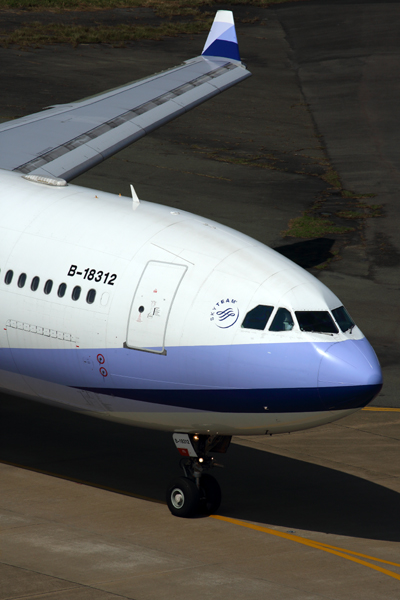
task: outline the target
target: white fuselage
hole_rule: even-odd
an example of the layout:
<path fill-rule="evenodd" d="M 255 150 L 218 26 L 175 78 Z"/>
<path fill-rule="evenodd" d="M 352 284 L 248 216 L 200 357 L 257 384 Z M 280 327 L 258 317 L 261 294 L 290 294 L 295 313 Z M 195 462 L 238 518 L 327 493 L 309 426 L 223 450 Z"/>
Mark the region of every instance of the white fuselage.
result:
<path fill-rule="evenodd" d="M 373 351 L 357 327 L 349 331 L 327 334 L 301 331 L 294 317 L 294 327 L 287 331 L 269 331 L 269 325 L 280 306 L 290 311 L 330 311 L 341 305 L 336 296 L 310 274 L 262 244 L 234 230 L 183 211 L 146 202 L 136 204 L 127 198 L 71 185 L 57 187 L 26 181 L 19 173 L 0 171 L 1 232 L 0 313 L 0 386 L 3 390 L 106 418 L 159 429 L 197 433 L 242 434 L 291 431 L 330 422 L 368 403 L 380 388 L 381 372 Z M 241 327 L 246 314 L 259 304 L 274 308 L 265 330 Z"/>

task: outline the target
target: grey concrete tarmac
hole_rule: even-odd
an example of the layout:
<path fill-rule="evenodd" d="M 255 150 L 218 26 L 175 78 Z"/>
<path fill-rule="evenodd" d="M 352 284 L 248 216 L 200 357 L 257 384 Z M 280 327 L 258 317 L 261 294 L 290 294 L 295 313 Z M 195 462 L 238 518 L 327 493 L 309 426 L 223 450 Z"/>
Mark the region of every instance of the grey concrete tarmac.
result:
<path fill-rule="evenodd" d="M 224 491 L 219 516 L 238 520 L 238 524 L 209 518 L 182 520 L 171 517 L 163 501 L 165 486 L 178 471 L 178 458 L 169 434 L 142 430 L 86 417 L 3 395 L 0 406 L 0 598 L 133 598 L 269 598 L 398 599 L 400 578 L 400 566 L 399 491 L 400 411 L 364 411 L 331 425 L 287 436 L 236 438 L 216 475 Z M 78 179 L 75 183 L 127 195 L 132 182 L 143 199 L 180 207 L 228 224 L 276 248 L 303 242 L 281 236 L 289 221 L 333 190 L 320 176 L 329 163 L 338 171 L 346 190 L 377 194 L 372 202 L 385 204 L 384 217 L 369 220 L 346 244 L 328 235 L 339 246 L 342 258 L 321 271 L 309 268 L 338 294 L 379 353 L 386 383 L 376 405 L 399 408 L 399 218 L 395 184 L 399 176 L 396 144 L 399 44 L 397 30 L 400 8 L 396 2 L 297 2 L 273 10 L 237 7 L 238 20 L 257 18 L 253 23 L 238 23 L 241 52 L 254 77 L 142 140 Z M 0 50 L 1 120 L 28 114 L 51 104 L 72 101 L 174 65 L 198 53 L 204 40 L 199 36 L 154 42 L 142 42 L 119 49 L 90 46 Z M 354 552 L 333 554 L 321 549 L 320 543 Z M 271 531 L 315 542 L 311 545 L 274 535 Z M 250 521 L 265 529 L 259 532 L 245 527 Z"/>
<path fill-rule="evenodd" d="M 369 219 L 358 242 L 350 245 L 342 252 L 342 260 L 335 263 L 319 277 L 342 298 L 375 348 L 382 364 L 384 376 L 384 387 L 376 403 L 385 406 L 399 406 L 400 371 L 399 367 L 400 243 L 400 204 L 398 200 L 400 177 L 400 157 L 398 140 L 400 129 L 397 113 L 400 100 L 400 84 L 397 76 L 400 66 L 400 42 L 397 32 L 400 9 L 397 2 L 373 2 L 354 3 L 338 0 L 325 2 L 309 2 L 277 11 L 278 18 L 285 31 L 291 50 L 292 66 L 296 70 L 303 93 L 308 103 L 316 127 L 333 166 L 339 173 L 345 189 L 376 195 L 370 202 L 384 206 L 384 218 Z"/>
<path fill-rule="evenodd" d="M 227 454 L 218 458 L 225 468 L 214 470 L 223 490 L 223 501 L 216 518 L 179 519 L 171 516 L 162 498 L 169 479 L 178 474 L 178 457 L 169 434 L 138 429 L 106 422 L 15 398 L 3 397 L 1 406 L 0 469 L 0 599 L 42 598 L 103 599 L 120 597 L 134 599 L 232 598 L 323 599 L 398 599 L 400 581 L 400 527 L 398 518 L 400 491 L 400 413 L 364 411 L 329 426 L 285 436 L 235 438 Z M 333 554 L 321 548 L 320 543 L 331 545 Z M 247 524 L 254 524 L 262 530 L 248 529 Z"/>

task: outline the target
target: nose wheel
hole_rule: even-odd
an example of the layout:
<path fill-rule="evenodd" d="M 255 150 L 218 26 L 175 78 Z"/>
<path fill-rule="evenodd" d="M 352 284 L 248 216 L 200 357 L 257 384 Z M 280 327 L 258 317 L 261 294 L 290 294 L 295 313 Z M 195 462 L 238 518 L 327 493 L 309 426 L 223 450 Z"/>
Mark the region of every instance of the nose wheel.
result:
<path fill-rule="evenodd" d="M 198 515 L 209 515 L 215 513 L 219 508 L 221 501 L 221 489 L 216 479 L 212 476 L 208 474 L 203 474 L 200 479 L 200 488 L 198 488 L 195 482 L 187 477 L 182 476 L 172 481 L 167 490 L 166 498 L 168 507 L 171 513 L 175 516 L 186 518 L 192 517 Z"/>
<path fill-rule="evenodd" d="M 173 515 L 185 518 L 188 517 L 194 516 L 198 510 L 200 502 L 200 494 L 195 482 L 186 477 L 182 476 L 171 482 L 171 483 L 167 491 L 167 505 Z"/>
<path fill-rule="evenodd" d="M 203 471 L 217 465 L 208 454 L 210 452 L 226 452 L 232 437 L 224 436 L 212 436 L 185 434 L 174 434 L 174 441 L 180 453 L 184 457 L 181 461 L 181 466 L 185 475 L 173 480 L 167 488 L 166 499 L 169 510 L 175 516 L 186 518 L 198 515 L 210 515 L 217 511 L 221 502 L 221 489 L 216 479 Z"/>

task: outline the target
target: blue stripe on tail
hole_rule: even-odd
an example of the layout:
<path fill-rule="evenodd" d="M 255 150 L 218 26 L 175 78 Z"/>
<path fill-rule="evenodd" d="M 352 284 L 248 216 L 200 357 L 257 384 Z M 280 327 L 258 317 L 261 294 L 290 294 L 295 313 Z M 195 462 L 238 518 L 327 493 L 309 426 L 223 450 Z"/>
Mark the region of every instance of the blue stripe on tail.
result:
<path fill-rule="evenodd" d="M 228 58 L 235 60 L 240 61 L 239 49 L 237 43 L 230 42 L 223 40 L 218 39 L 209 46 L 206 51 L 203 52 L 203 55 L 207 55 L 212 56 Z"/>
<path fill-rule="evenodd" d="M 221 57 L 230 59 L 240 61 L 240 57 L 235 28 L 233 14 L 231 11 L 224 11 L 222 10 L 217 12 L 202 53 L 203 56 L 208 56 Z"/>

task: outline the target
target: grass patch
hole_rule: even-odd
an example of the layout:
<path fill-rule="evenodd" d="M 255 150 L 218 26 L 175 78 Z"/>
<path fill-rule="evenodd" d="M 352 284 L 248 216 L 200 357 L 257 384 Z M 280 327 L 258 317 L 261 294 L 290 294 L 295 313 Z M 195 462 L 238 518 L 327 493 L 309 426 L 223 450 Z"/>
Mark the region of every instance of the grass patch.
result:
<path fill-rule="evenodd" d="M 0 27 L 0 46 L 5 47 L 16 44 L 23 47 L 62 43 L 68 43 L 75 46 L 81 43 L 93 44 L 106 43 L 123 46 L 124 42 L 145 39 L 159 40 L 166 36 L 203 33 L 209 30 L 216 10 L 221 5 L 215 0 L 0 0 L 0 10 L 43 12 L 47 17 L 41 22 L 22 24 L 14 29 Z M 69 11 L 79 11 L 83 14 L 87 11 L 102 11 L 116 9 L 148 8 L 153 12 L 153 18 L 170 19 L 165 23 L 146 25 L 146 16 L 142 17 L 140 12 L 132 12 L 132 21 L 136 19 L 136 25 L 126 23 L 111 25 L 89 25 L 53 23 L 48 23 L 52 13 L 61 13 Z M 264 7 L 294 0 L 231 0 L 230 5 L 243 5 Z M 180 16 L 186 22 L 176 22 Z M 243 20 L 251 22 L 257 18 Z M 308 0 L 296 0 L 300 2 Z"/>
<path fill-rule="evenodd" d="M 322 177 L 320 178 L 333 187 L 338 189 L 342 188 L 342 187 L 339 175 L 334 169 L 330 168 L 329 168 L 324 175 L 320 176 Z"/>
<path fill-rule="evenodd" d="M 0 0 L 0 9 L 40 11 L 53 11 L 84 10 L 106 10 L 116 8 L 155 7 L 164 7 L 168 4 L 176 6 L 177 5 L 185 6 L 194 5 L 199 6 L 205 3 L 200 0 L 189 0 L 185 2 L 173 0 L 169 2 L 161 0 Z"/>
<path fill-rule="evenodd" d="M 379 204 L 372 204 L 368 205 L 363 203 L 359 203 L 365 208 L 368 209 L 374 213 L 370 216 L 378 217 L 376 216 L 382 216 L 383 205 Z"/>
<path fill-rule="evenodd" d="M 333 222 L 323 218 L 315 217 L 305 214 L 303 216 L 292 219 L 289 222 L 289 226 L 288 230 L 282 232 L 282 235 L 286 237 L 309 238 L 321 237 L 327 234 L 342 234 L 354 231 L 355 227 L 336 226 Z"/>
<path fill-rule="evenodd" d="M 368 194 L 362 194 L 348 190 L 342 189 L 341 194 L 343 198 L 352 199 L 359 199 L 372 198 L 376 196 L 377 195 L 372 193 Z"/>
<path fill-rule="evenodd" d="M 30 10 L 34 11 L 47 10 L 54 11 L 77 10 L 104 10 L 116 8 L 125 8 L 142 7 L 153 8 L 156 12 L 161 11 L 167 14 L 184 14 L 176 11 L 189 8 L 198 8 L 202 6 L 212 6 L 221 3 L 216 0 L 0 0 L 0 9 L 23 10 Z M 294 0 L 231 0 L 230 5 L 246 5 L 262 7 L 293 1 Z M 296 0 L 299 1 L 308 1 L 306 0 Z"/>
<path fill-rule="evenodd" d="M 383 206 L 378 204 L 374 205 L 371 205 L 361 202 L 356 205 L 356 210 L 346 210 L 337 212 L 336 216 L 346 219 L 360 219 L 381 217 Z"/>
<path fill-rule="evenodd" d="M 347 211 L 340 211 L 336 213 L 336 216 L 346 219 L 361 219 L 366 217 L 365 213 L 354 211 L 349 210 Z"/>
<path fill-rule="evenodd" d="M 179 22 L 166 22 L 157 27 L 142 25 L 128 25 L 122 24 L 111 26 L 99 26 L 87 27 L 80 25 L 65 25 L 60 23 L 46 24 L 35 22 L 6 33 L 0 30 L 0 46 L 7 47 L 13 44 L 17 44 L 21 47 L 34 45 L 39 46 L 48 44 L 67 43 L 74 46 L 84 43 L 91 44 L 106 43 L 114 45 L 121 45 L 125 42 L 146 39 L 160 40 L 165 36 L 173 36 L 198 33 L 205 31 L 211 25 L 211 18 L 203 21 Z"/>

